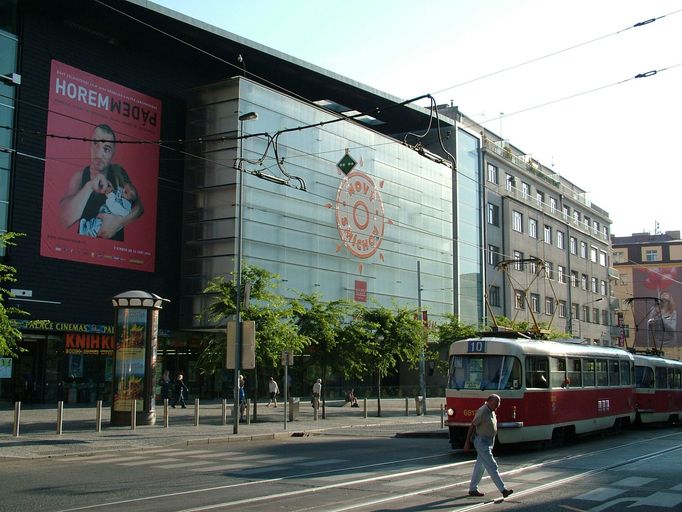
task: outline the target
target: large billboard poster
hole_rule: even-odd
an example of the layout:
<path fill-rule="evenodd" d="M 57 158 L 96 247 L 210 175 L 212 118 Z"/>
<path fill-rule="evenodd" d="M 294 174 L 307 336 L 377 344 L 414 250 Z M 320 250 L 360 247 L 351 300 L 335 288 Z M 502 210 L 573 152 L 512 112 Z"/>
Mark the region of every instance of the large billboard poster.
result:
<path fill-rule="evenodd" d="M 682 275 L 682 266 L 670 266 L 668 267 L 659 267 L 637 268 L 633 269 L 633 293 L 635 297 L 643 297 L 633 302 L 634 318 L 638 327 L 636 333 L 635 344 L 637 348 L 656 348 L 664 350 L 682 346 L 682 338 L 679 334 L 678 317 L 678 305 L 682 305 L 682 285 L 679 280 Z M 658 307 L 654 299 L 658 299 Z"/>
<path fill-rule="evenodd" d="M 46 149 L 40 255 L 48 257 L 115 267 L 153 272 L 155 261 L 157 194 L 159 149 L 156 144 L 144 142 L 160 140 L 161 102 L 154 98 L 54 60 L 51 69 L 48 119 Z"/>

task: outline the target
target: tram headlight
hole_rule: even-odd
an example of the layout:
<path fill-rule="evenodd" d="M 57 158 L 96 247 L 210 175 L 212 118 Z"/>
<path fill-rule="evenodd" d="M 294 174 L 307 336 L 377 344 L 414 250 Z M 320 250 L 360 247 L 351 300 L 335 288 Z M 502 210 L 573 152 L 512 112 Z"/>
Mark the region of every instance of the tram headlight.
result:
<path fill-rule="evenodd" d="M 454 416 L 455 414 L 455 413 L 454 409 L 450 408 L 448 408 L 447 411 L 447 415 L 450 416 Z"/>

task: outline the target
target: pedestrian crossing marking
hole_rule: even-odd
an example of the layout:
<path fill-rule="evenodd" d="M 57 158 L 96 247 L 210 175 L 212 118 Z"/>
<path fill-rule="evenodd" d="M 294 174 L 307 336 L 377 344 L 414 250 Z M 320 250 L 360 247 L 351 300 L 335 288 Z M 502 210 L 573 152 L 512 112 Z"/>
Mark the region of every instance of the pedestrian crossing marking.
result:
<path fill-rule="evenodd" d="M 194 466 L 198 466 L 202 465 L 211 464 L 213 461 L 196 461 L 192 462 L 185 461 L 181 462 L 178 462 L 170 464 L 156 465 L 153 467 L 165 469 L 186 468 Z"/>
<path fill-rule="evenodd" d="M 83 459 L 83 462 L 94 464 L 101 464 L 112 463 L 116 464 L 135 460 L 148 459 L 147 457 L 141 456 L 125 456 L 118 455 L 120 456 L 99 459 L 92 460 L 94 459 Z"/>
<path fill-rule="evenodd" d="M 575 499 L 591 501 L 605 501 L 609 500 L 626 492 L 624 489 L 606 488 L 601 487 L 590 491 L 581 495 L 575 497 Z"/>
<path fill-rule="evenodd" d="M 164 459 L 147 459 L 130 462 L 122 462 L 117 465 L 126 466 L 135 466 L 150 465 L 160 463 L 164 463 L 177 462 L 181 460 L 177 458 L 166 458 Z"/>
<path fill-rule="evenodd" d="M 202 467 L 192 468 L 188 471 L 199 472 L 227 471 L 235 470 L 239 470 L 243 468 L 250 467 L 246 464 L 225 464 L 221 465 L 218 465 L 206 467 Z"/>
<path fill-rule="evenodd" d="M 611 483 L 615 486 L 626 487 L 640 487 L 648 484 L 656 480 L 653 478 L 635 477 L 629 477 L 622 480 Z"/>

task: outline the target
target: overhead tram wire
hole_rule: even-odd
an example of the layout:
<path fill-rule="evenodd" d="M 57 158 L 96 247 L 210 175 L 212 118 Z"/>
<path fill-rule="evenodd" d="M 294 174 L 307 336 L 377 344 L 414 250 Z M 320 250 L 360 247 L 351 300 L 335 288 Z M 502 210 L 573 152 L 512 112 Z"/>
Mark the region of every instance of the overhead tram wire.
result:
<path fill-rule="evenodd" d="M 490 72 L 472 79 L 467 80 L 434 92 L 431 94 L 435 95 L 494 76 L 558 55 L 594 43 L 623 33 L 634 28 L 638 28 L 652 23 L 660 19 L 682 12 L 682 8 L 666 14 L 639 22 L 620 30 L 559 50 L 525 61 L 501 69 L 496 71 Z"/>

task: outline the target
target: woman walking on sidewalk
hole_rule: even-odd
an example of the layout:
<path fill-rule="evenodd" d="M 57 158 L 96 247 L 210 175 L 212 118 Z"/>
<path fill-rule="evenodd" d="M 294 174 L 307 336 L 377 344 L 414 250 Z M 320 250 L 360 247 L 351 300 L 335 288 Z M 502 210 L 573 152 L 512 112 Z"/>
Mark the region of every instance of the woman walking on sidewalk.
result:
<path fill-rule="evenodd" d="M 175 398 L 173 403 L 170 407 L 175 408 L 176 403 L 180 403 L 182 408 L 186 408 L 185 399 L 185 393 L 188 389 L 184 382 L 184 377 L 183 373 L 179 373 L 175 385 Z"/>

